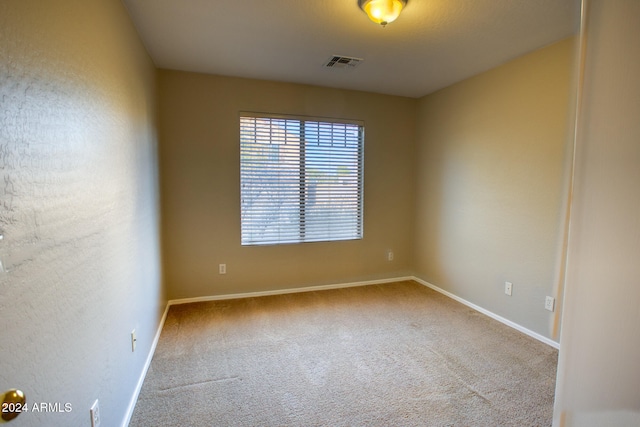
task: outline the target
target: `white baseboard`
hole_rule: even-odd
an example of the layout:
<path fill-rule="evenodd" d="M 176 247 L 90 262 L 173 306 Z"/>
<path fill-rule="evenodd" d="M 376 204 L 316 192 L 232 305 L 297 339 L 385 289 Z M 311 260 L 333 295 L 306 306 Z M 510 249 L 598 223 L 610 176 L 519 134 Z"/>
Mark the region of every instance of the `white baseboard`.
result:
<path fill-rule="evenodd" d="M 421 284 L 452 299 L 465 305 L 502 323 L 550 346 L 559 349 L 559 343 L 526 328 L 520 325 L 468 301 L 419 278 L 413 277 L 412 279 Z"/>
<path fill-rule="evenodd" d="M 122 425 L 122 427 L 128 427 L 136 405 L 142 386 L 154 355 L 169 309 L 169 303 L 165 307 L 165 308 L 157 329 L 156 333 L 139 378 L 125 415 Z"/>
<path fill-rule="evenodd" d="M 415 280 L 414 276 L 398 277 L 385 279 L 334 284 L 315 286 L 265 291 L 244 293 L 220 295 L 170 300 L 167 305 L 176 305 L 197 302 L 201 302 L 232 299 L 246 298 L 296 293 L 318 291 L 354 287 L 363 286 L 396 282 L 400 281 Z"/>

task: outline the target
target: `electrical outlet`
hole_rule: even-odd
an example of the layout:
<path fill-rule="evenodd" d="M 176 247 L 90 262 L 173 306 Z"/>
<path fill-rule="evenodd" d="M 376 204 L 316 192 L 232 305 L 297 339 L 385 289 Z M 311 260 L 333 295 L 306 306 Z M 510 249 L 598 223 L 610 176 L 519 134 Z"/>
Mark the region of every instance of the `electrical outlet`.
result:
<path fill-rule="evenodd" d="M 99 402 L 97 398 L 90 409 L 91 425 L 91 427 L 100 427 L 100 423 L 101 421 L 100 419 Z"/>
<path fill-rule="evenodd" d="M 556 299 L 550 296 L 546 296 L 545 303 L 545 309 L 552 312 L 554 311 L 555 300 Z"/>
<path fill-rule="evenodd" d="M 505 294 L 509 296 L 512 296 L 512 290 L 513 284 L 510 282 L 505 282 Z"/>
<path fill-rule="evenodd" d="M 226 274 L 226 264 L 219 264 L 219 274 Z"/>
<path fill-rule="evenodd" d="M 132 352 L 135 352 L 137 340 L 136 332 L 134 328 L 131 333 L 131 344 Z"/>
<path fill-rule="evenodd" d="M 387 261 L 393 261 L 394 259 L 394 252 L 392 250 L 388 250 L 387 253 Z"/>

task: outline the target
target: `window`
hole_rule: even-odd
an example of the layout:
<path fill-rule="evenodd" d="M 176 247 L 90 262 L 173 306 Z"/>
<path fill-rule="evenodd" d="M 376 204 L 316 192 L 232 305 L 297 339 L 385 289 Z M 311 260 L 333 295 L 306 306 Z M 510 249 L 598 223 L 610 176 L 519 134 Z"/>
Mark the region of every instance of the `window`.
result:
<path fill-rule="evenodd" d="M 363 146 L 364 128 L 361 123 L 247 113 L 242 113 L 240 119 L 241 171 L 241 245 L 257 245 L 361 239 L 363 234 Z"/>

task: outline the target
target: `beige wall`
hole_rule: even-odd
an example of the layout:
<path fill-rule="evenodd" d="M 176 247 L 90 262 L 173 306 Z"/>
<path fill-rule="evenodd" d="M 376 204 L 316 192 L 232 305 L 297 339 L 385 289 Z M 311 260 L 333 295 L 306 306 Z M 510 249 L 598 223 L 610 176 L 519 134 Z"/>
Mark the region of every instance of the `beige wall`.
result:
<path fill-rule="evenodd" d="M 170 299 L 262 291 L 393 277 L 408 274 L 411 266 L 413 218 L 413 160 L 415 137 L 415 109 L 417 101 L 413 99 L 309 86 L 159 70 L 160 110 L 163 232 L 165 269 Z M 364 239 L 356 241 L 251 247 L 240 246 L 239 151 L 239 111 L 252 111 L 356 119 L 365 121 Z M 227 263 L 227 275 L 218 275 L 219 263 Z M 386 249 L 395 251 L 395 261 L 386 261 Z"/>
<path fill-rule="evenodd" d="M 581 90 L 582 103 L 578 113 L 574 199 L 572 206 L 566 288 L 566 298 L 558 373 L 554 426 L 640 426 L 640 125 L 640 3 L 636 0 L 589 0 L 587 4 L 587 18 L 584 26 L 586 45 L 583 82 Z"/>
<path fill-rule="evenodd" d="M 574 39 L 567 39 L 420 99 L 417 122 L 418 128 L 415 248 L 415 267 L 418 277 L 546 337 L 553 337 L 554 314 L 544 310 L 545 295 L 556 296 L 557 269 L 563 222 L 563 186 L 569 119 Z M 504 294 L 504 281 L 513 282 L 513 295 L 509 297 Z"/>
<path fill-rule="evenodd" d="M 4 268 L 0 273 L 0 392 L 13 386 L 25 391 L 28 403 L 71 403 L 71 413 L 31 412 L 21 414 L 11 426 L 88 426 L 90 405 L 99 398 L 103 426 L 121 426 L 151 347 L 163 307 L 159 258 L 155 104 L 155 70 L 140 41 L 121 2 L 110 0 L 5 0 L 0 3 L 0 183 L 0 259 Z M 135 327 L 138 335 L 138 350 L 131 352 L 130 333 Z"/>

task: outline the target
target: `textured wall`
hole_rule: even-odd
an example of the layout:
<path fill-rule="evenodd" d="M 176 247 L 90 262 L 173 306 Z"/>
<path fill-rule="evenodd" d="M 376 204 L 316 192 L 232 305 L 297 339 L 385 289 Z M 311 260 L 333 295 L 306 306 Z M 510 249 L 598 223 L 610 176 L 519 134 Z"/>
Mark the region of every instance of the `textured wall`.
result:
<path fill-rule="evenodd" d="M 103 426 L 121 425 L 158 325 L 162 298 L 160 284 L 155 114 L 155 72 L 119 0 L 7 0 L 0 2 L 0 228 L 4 238 L 0 243 L 0 259 L 5 270 L 0 273 L 0 311 L 2 318 L 0 342 L 0 388 L 21 387 L 30 403 L 71 403 L 71 413 L 24 413 L 11 424 L 15 426 L 89 426 L 89 406 L 99 397 Z M 138 329 L 138 351 L 130 352 L 130 330 Z"/>
<path fill-rule="evenodd" d="M 170 299 L 279 289 L 391 277 L 408 274 L 411 263 L 413 192 L 413 153 L 415 138 L 415 108 L 417 101 L 413 99 L 300 85 L 160 70 L 160 152 L 162 179 L 164 263 Z M 356 119 L 365 121 L 364 212 L 364 236 L 363 240 L 254 247 L 240 246 L 239 111 L 253 111 Z M 218 263 L 227 263 L 227 275 L 218 275 Z M 386 261 L 386 249 L 394 249 L 395 261 Z"/>
<path fill-rule="evenodd" d="M 418 155 L 415 267 L 419 277 L 467 300 L 547 337 L 551 337 L 554 314 L 544 310 L 545 295 L 556 296 L 557 267 L 560 256 L 558 242 L 563 230 L 563 189 L 566 143 L 570 127 L 569 119 L 574 39 L 568 39 L 524 56 L 492 70 L 422 98 L 418 115 Z M 513 282 L 513 295 L 509 297 L 504 294 L 504 281 Z"/>
<path fill-rule="evenodd" d="M 640 52 L 640 3 L 636 0 L 589 0 L 587 4 L 587 18 L 584 26 L 586 45 L 581 93 L 582 101 L 578 116 L 574 197 L 572 206 L 566 287 L 566 298 L 559 362 L 554 426 L 640 426 L 640 262 Z"/>

